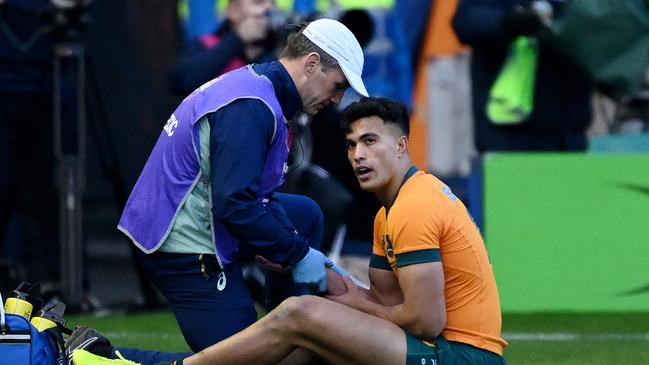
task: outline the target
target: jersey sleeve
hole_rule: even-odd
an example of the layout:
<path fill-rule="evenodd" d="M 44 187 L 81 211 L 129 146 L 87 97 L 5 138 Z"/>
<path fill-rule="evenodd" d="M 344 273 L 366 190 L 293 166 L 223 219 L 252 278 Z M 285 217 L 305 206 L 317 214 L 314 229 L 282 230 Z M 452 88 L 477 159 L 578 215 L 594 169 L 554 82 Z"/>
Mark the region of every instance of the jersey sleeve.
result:
<path fill-rule="evenodd" d="M 396 264 L 398 268 L 415 264 L 441 261 L 440 250 L 440 243 L 444 227 L 444 209 L 448 209 L 442 204 L 436 204 L 434 199 L 420 199 L 411 199 L 391 213 L 390 220 L 394 253 L 396 258 Z"/>
<path fill-rule="evenodd" d="M 373 244 L 372 253 L 369 266 L 372 268 L 386 270 L 392 270 L 390 265 L 385 251 L 382 244 L 382 239 L 380 236 L 380 228 L 384 221 L 382 211 L 382 209 L 376 216 L 374 224 L 373 237 Z"/>

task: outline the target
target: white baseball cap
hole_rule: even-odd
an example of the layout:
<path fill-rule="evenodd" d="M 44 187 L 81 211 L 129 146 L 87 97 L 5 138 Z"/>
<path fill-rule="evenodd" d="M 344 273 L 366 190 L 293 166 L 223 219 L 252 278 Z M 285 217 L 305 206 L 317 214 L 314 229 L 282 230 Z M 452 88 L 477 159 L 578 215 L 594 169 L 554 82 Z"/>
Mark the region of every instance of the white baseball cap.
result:
<path fill-rule="evenodd" d="M 360 45 L 351 31 L 344 24 L 332 19 L 318 19 L 308 24 L 303 33 L 308 39 L 337 61 L 348 82 L 355 92 L 365 97 L 369 96 L 361 77 L 364 61 L 363 53 Z"/>

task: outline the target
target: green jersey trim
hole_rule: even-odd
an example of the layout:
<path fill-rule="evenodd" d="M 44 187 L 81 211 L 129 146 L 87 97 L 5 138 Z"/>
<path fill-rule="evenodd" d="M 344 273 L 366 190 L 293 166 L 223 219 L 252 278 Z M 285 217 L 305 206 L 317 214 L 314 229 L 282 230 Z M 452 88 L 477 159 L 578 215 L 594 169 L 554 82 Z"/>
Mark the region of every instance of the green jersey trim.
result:
<path fill-rule="evenodd" d="M 437 248 L 433 249 L 427 249 L 408 252 L 396 255 L 397 268 L 403 267 L 415 264 L 431 262 L 436 262 L 441 261 L 440 250 Z"/>

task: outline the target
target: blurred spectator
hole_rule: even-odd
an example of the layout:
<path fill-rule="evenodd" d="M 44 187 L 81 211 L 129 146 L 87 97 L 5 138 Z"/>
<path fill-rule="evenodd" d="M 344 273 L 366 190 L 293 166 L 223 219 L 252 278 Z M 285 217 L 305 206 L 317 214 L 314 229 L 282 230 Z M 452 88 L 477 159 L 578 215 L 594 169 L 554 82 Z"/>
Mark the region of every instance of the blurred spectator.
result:
<path fill-rule="evenodd" d="M 185 40 L 190 41 L 201 36 L 212 32 L 222 24 L 224 11 L 230 0 L 179 0 L 177 10 Z M 294 15 L 300 18 L 305 18 L 314 13 L 315 5 L 315 0 L 275 0 L 275 6 L 285 13 Z"/>
<path fill-rule="evenodd" d="M 219 26 L 218 12 L 215 0 L 180 0 L 178 3 L 178 14 L 181 21 L 181 25 L 185 41 L 190 41 L 200 36 L 210 33 Z"/>
<path fill-rule="evenodd" d="M 265 62 L 275 59 L 276 41 L 275 33 L 271 29 L 271 21 L 270 14 L 276 10 L 273 0 L 230 0 L 225 13 L 225 20 L 215 32 L 200 36 L 190 43 L 174 67 L 171 72 L 171 87 L 174 92 L 185 96 L 204 83 L 226 72 L 240 67 L 250 63 Z"/>
<path fill-rule="evenodd" d="M 466 177 L 470 171 L 470 162 L 475 153 L 474 149 L 471 107 L 468 103 L 471 97 L 469 70 L 470 56 L 468 47 L 461 45 L 450 23 L 457 8 L 458 0 L 436 1 L 430 10 L 428 24 L 422 44 L 416 77 L 413 112 L 411 118 L 410 153 L 417 165 L 443 177 Z M 462 195 L 462 189 L 453 186 L 454 193 Z"/>
<path fill-rule="evenodd" d="M 543 32 L 543 24 L 541 16 L 531 8 L 532 1 L 516 0 L 460 0 L 453 24 L 460 40 L 473 48 L 471 68 L 476 148 L 481 152 L 499 150 L 583 150 L 587 147 L 586 131 L 591 119 L 591 101 L 592 85 L 588 78 L 552 44 L 552 40 L 548 33 Z M 496 125 L 489 120 L 486 114 L 486 107 L 490 89 L 499 73 L 508 54 L 508 47 L 514 38 L 522 35 L 538 38 L 538 62 L 534 95 L 534 108 L 529 118 L 520 124 L 506 125 Z M 564 1 L 550 1 L 555 17 L 561 16 Z"/>
<path fill-rule="evenodd" d="M 412 87 L 413 83 L 412 64 L 408 47 L 406 41 L 406 33 L 394 3 L 389 4 L 379 4 L 384 2 L 374 1 L 365 1 L 362 9 L 370 15 L 373 26 L 373 35 L 364 50 L 366 59 L 364 74 L 370 95 L 377 97 L 384 97 L 400 101 L 411 107 L 412 103 Z"/>
<path fill-rule="evenodd" d="M 55 283 L 59 275 L 57 256 L 59 252 L 58 235 L 57 193 L 54 180 L 52 79 L 52 47 L 55 41 L 42 15 L 49 4 L 49 0 L 8 0 L 0 3 L 0 20 L 2 27 L 0 34 L 0 155 L 2 159 L 2 172 L 0 176 L 0 243 L 8 232 L 8 227 L 13 227 L 12 238 L 6 241 L 6 250 L 0 250 L 0 254 L 9 256 L 24 265 L 29 280 Z M 12 289 L 4 286 L 15 283 L 3 283 L 0 277 L 1 290 Z"/>
<path fill-rule="evenodd" d="M 398 12 L 404 9 L 413 10 L 414 1 L 408 0 L 404 2 L 403 7 L 398 5 L 396 0 L 294 0 L 294 11 L 309 14 L 323 14 L 328 17 L 337 18 L 352 30 L 361 44 L 367 39 L 367 45 L 363 46 L 365 55 L 365 62 L 363 76 L 368 88 L 369 95 L 386 97 L 402 101 L 411 107 L 412 101 L 412 61 L 408 35 L 403 22 L 405 15 Z M 343 107 L 356 99 L 354 93 L 347 93 L 340 106 Z M 417 11 L 421 11 L 429 3 L 417 1 Z M 421 29 L 408 26 L 408 31 L 416 35 Z"/>
<path fill-rule="evenodd" d="M 416 61 L 419 57 L 421 49 L 420 45 L 427 28 L 430 17 L 429 12 L 435 2 L 432 0 L 397 0 L 395 12 L 399 15 L 402 24 L 408 24 L 408 30 L 405 34 L 405 40 L 407 48 L 410 52 L 410 57 L 414 68 L 416 65 Z"/>
<path fill-rule="evenodd" d="M 365 57 L 364 76 L 370 95 L 378 97 L 385 97 L 400 101 L 411 107 L 412 103 L 413 72 L 411 54 L 406 37 L 406 31 L 394 0 L 341 0 L 336 2 L 338 9 L 332 6 L 328 8 L 318 7 L 317 11 L 325 13 L 337 13 L 343 23 L 350 24 L 358 24 L 355 34 L 364 33 L 368 40 L 367 44 L 364 48 Z M 341 105 L 345 106 L 355 100 L 357 96 L 352 93 L 347 93 Z"/>

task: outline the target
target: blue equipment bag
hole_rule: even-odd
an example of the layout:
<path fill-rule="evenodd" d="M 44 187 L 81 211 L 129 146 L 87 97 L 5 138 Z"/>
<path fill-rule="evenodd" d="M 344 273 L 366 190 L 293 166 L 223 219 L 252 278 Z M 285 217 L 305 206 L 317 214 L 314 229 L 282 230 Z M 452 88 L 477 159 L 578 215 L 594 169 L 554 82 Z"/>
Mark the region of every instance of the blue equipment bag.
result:
<path fill-rule="evenodd" d="M 63 354 L 58 345 L 63 341 L 60 329 L 57 327 L 40 332 L 25 318 L 21 316 L 13 314 L 5 314 L 4 305 L 0 294 L 0 363 L 8 365 L 64 365 L 64 359 Z"/>

